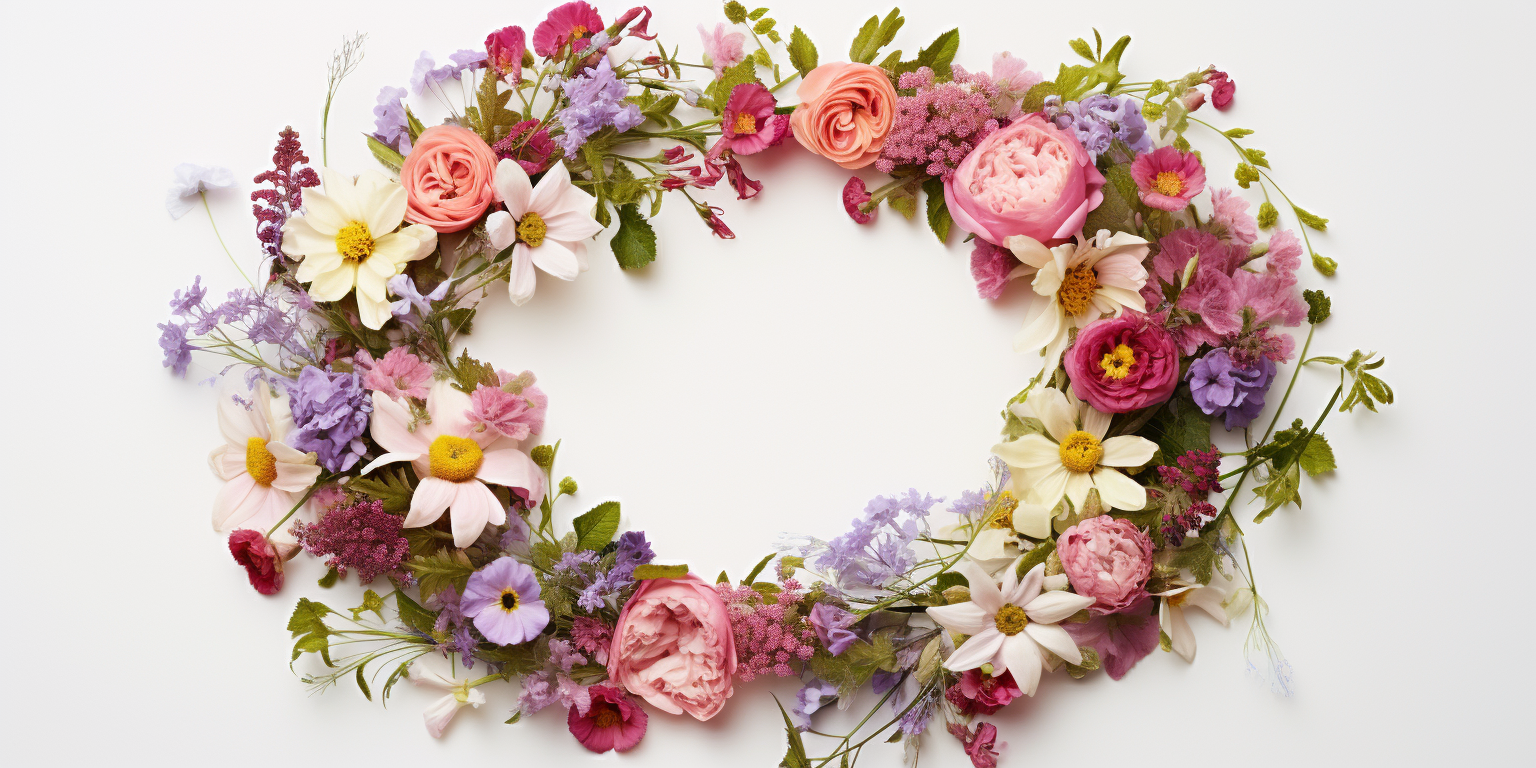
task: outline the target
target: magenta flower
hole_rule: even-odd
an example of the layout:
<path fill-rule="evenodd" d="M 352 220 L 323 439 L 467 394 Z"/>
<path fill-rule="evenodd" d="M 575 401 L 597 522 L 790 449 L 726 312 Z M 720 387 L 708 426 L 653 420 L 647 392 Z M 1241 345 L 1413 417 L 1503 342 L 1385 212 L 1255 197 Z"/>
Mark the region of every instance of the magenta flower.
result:
<path fill-rule="evenodd" d="M 1205 84 L 1210 85 L 1213 91 L 1212 102 L 1216 109 L 1223 111 L 1229 109 L 1234 98 L 1236 87 L 1234 83 L 1225 72 L 1213 70 L 1206 76 Z"/>
<path fill-rule="evenodd" d="M 1023 263 L 1008 249 L 997 246 L 981 238 L 975 238 L 970 262 L 971 274 L 976 283 L 979 296 L 985 299 L 996 299 L 1000 297 L 1007 283 L 1014 275 L 1014 270 Z"/>
<path fill-rule="evenodd" d="M 258 593 L 265 595 L 277 594 L 284 582 L 283 561 L 273 546 L 260 531 L 248 529 L 239 529 L 232 532 L 229 539 L 229 548 L 236 562 L 246 569 L 249 580 Z"/>
<path fill-rule="evenodd" d="M 515 645 L 534 639 L 549 622 L 549 612 L 540 597 L 540 588 L 531 567 L 510 557 L 501 557 L 470 576 L 466 585 L 460 605 L 464 615 L 472 618 L 476 629 L 490 641 L 500 645 Z"/>
<path fill-rule="evenodd" d="M 745 60 L 744 42 L 745 38 L 741 32 L 729 32 L 725 23 L 718 23 L 712 33 L 702 25 L 697 26 L 701 36 L 703 51 L 713 68 L 716 78 L 721 77 L 726 69 L 733 67 Z"/>
<path fill-rule="evenodd" d="M 1180 379 L 1180 356 L 1177 341 L 1167 330 L 1140 313 L 1128 309 L 1118 317 L 1095 320 L 1080 331 L 1063 361 L 1076 395 L 1100 412 L 1115 414 L 1126 413 L 1164 402 L 1171 397 Z"/>
<path fill-rule="evenodd" d="M 944 692 L 946 699 L 965 715 L 992 715 L 1023 693 L 1010 672 L 1005 671 L 996 676 L 987 675 L 977 668 L 962 673 L 958 681 Z M 1071 634 L 1071 624 L 1067 628 Z"/>
<path fill-rule="evenodd" d="M 535 29 L 532 38 L 533 50 L 539 55 L 547 58 L 553 57 L 567 45 L 575 49 L 578 42 L 592 37 L 605 28 L 602 18 L 594 8 L 581 0 L 576 0 L 554 8 Z"/>
<path fill-rule="evenodd" d="M 1205 186 L 1205 173 L 1198 157 L 1191 153 L 1183 153 L 1171 146 L 1166 146 L 1137 157 L 1131 166 L 1131 174 L 1137 185 L 1142 202 L 1151 207 L 1165 211 L 1177 211 L 1186 207 L 1192 199 L 1203 191 Z"/>
<path fill-rule="evenodd" d="M 515 84 L 522 80 L 522 59 L 527 49 L 524 29 L 515 25 L 506 27 L 487 36 L 485 43 L 488 64 L 497 77 Z"/>
<path fill-rule="evenodd" d="M 1111 679 L 1120 680 L 1137 661 L 1146 656 L 1159 645 L 1159 621 L 1153 614 L 1151 599 L 1144 597 L 1120 613 L 1096 616 L 1083 624 L 1065 624 L 1066 630 L 1079 645 L 1094 648 Z"/>
<path fill-rule="evenodd" d="M 631 698 L 618 688 L 607 685 L 594 685 L 587 689 L 590 697 L 590 704 L 584 715 L 578 707 L 571 707 L 567 718 L 569 730 L 584 747 L 598 754 L 612 750 L 623 752 L 632 748 L 640 742 L 647 728 L 648 716 Z"/>
<path fill-rule="evenodd" d="M 427 396 L 433 376 L 433 368 L 403 347 L 392 348 L 382 359 L 374 363 L 363 380 L 364 389 L 380 392 L 395 400 L 405 396 L 422 399 Z M 359 357 L 367 353 L 360 351 Z"/>
<path fill-rule="evenodd" d="M 851 219 L 859 224 L 867 224 L 875 219 L 878 209 L 873 208 L 866 212 L 860 208 L 871 200 L 871 196 L 868 192 L 864 180 L 856 176 L 852 176 L 845 185 L 842 195 L 843 203 L 845 210 Z"/>
<path fill-rule="evenodd" d="M 973 733 L 966 725 L 951 722 L 948 726 L 949 732 L 962 743 L 963 748 L 975 768 L 996 768 L 998 753 L 994 746 L 997 735 L 997 728 L 989 723 L 980 723 Z"/>
<path fill-rule="evenodd" d="M 724 108 L 721 119 L 722 136 L 711 151 L 714 156 L 727 149 L 737 154 L 749 155 L 780 143 L 789 130 L 789 116 L 775 114 L 776 100 L 766 87 L 757 82 L 739 84 L 733 89 Z"/>

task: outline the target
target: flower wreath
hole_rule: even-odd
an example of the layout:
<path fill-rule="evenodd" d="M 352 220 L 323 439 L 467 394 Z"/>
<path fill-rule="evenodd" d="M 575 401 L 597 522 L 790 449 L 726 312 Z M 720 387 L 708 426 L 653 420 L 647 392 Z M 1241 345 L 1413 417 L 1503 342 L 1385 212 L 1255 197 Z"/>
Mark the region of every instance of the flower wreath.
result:
<path fill-rule="evenodd" d="M 1157 647 L 1192 661 L 1196 643 L 1186 613 L 1251 617 L 1250 665 L 1288 694 L 1291 670 L 1269 638 L 1233 502 L 1250 476 L 1265 518 L 1300 497 L 1301 477 L 1334 471 L 1335 458 L 1319 427 L 1330 412 L 1393 402 L 1374 354 L 1308 358 L 1314 331 L 1331 313 L 1327 296 L 1297 286 L 1303 254 L 1325 276 L 1337 265 L 1313 251 L 1308 233 L 1328 222 L 1292 204 L 1241 127 L 1222 131 L 1194 115 L 1207 103 L 1225 111 L 1237 87 L 1212 67 L 1169 80 L 1126 82 L 1119 65 L 1130 38 L 1070 42 L 1085 63 L 1061 66 L 1051 81 L 1006 52 L 975 73 L 954 63 L 960 33 L 949 30 L 909 59 L 884 51 L 904 23 L 897 10 L 862 25 L 844 62 L 824 63 L 801 28 L 783 36 L 768 11 L 725 2 L 725 22 L 701 27 L 703 63 L 684 62 L 649 33 L 650 10 L 634 7 L 610 23 L 583 1 L 555 8 L 531 33 L 510 25 L 439 66 L 424 53 L 410 76 L 410 93 L 449 98 L 451 80 L 471 94 L 443 124 L 425 127 L 397 87 L 381 90 L 369 147 L 387 172 L 312 170 L 295 131 L 285 130 L 252 198 L 264 260 L 258 282 L 213 303 L 198 279 L 175 295 L 161 338 L 167 368 L 184 376 L 194 351 L 227 356 L 211 467 L 221 481 L 212 521 L 260 594 L 281 590 L 285 561 L 301 551 L 326 560 L 325 588 L 353 573 L 367 589 L 359 606 L 342 612 L 301 597 L 290 619 L 294 658 L 319 657 L 304 682 L 319 689 L 350 678 L 369 699 L 405 679 L 443 692 L 424 714 L 428 731 L 440 737 L 459 707 L 484 703 L 483 684 L 520 681 L 513 721 L 559 703 L 578 742 L 595 752 L 633 748 L 646 732 L 647 708 L 706 720 L 721 711 L 739 680 L 797 676 L 804 686 L 784 715 L 787 767 L 857 758 L 862 745 L 892 729 L 910 754 L 936 716 L 977 766 L 996 765 L 996 727 L 976 720 L 1036 691 L 1042 673 L 1064 669 L 1076 679 L 1101 668 L 1116 680 Z M 588 268 L 588 242 L 604 230 L 620 267 L 637 270 L 657 256 L 653 217 L 669 191 L 681 194 L 718 237 L 733 238 L 717 207 L 695 197 L 725 181 L 743 201 L 761 192 L 741 158 L 802 147 L 850 170 L 872 165 L 891 179 L 873 192 L 855 175 L 841 193 L 849 217 L 867 225 L 884 203 L 910 219 L 922 211 L 941 242 L 957 227 L 972 234 L 971 270 L 983 299 L 1025 277 L 1039 307 L 1014 340 L 1016 351 L 1042 356 L 1042 371 L 1007 403 L 989 484 L 949 504 L 916 491 L 876 499 L 835 539 L 787 538 L 740 579 L 703 580 L 681 565 L 661 565 L 642 531 L 619 532 L 619 503 L 602 502 L 557 531 L 553 511 L 578 485 L 553 473 L 559 444 L 540 443 L 548 401 L 531 372 L 511 373 L 454 350 L 487 290 L 505 282 L 514 305 L 532 298 L 539 274 L 570 281 Z M 1264 193 L 1256 218 L 1238 192 L 1208 187 L 1207 162 L 1183 136 L 1193 125 L 1212 129 L 1238 153 L 1236 184 Z M 1341 382 L 1317 419 L 1276 429 L 1301 367 L 1338 366 Z M 803 736 L 819 708 L 850 705 L 867 686 L 877 700 L 864 722 L 814 758 Z M 233 179 L 229 171 L 181 166 L 168 205 L 174 217 Z M 325 109 L 361 56 L 362 37 L 346 41 L 331 64 Z M 1299 360 L 1267 427 L 1253 439 L 1281 364 Z M 1242 449 L 1222 452 L 1210 443 L 1213 423 L 1245 435 Z M 1302 228 L 1281 231 L 1272 191 Z M 1309 326 L 1299 355 L 1287 328 Z M 780 93 L 796 80 L 797 105 L 780 105 Z"/>

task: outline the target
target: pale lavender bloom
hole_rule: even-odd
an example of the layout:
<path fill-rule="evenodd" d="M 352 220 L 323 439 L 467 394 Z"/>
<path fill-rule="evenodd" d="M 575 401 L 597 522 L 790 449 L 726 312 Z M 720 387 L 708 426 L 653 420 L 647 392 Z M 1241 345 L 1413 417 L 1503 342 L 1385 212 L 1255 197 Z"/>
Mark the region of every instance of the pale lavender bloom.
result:
<path fill-rule="evenodd" d="M 614 75 L 611 65 L 604 57 L 590 73 L 571 78 L 562 84 L 562 90 L 570 103 L 557 114 L 566 132 L 554 139 L 561 146 L 567 156 L 575 156 L 591 135 L 608 126 L 612 126 L 621 133 L 639 125 L 645 120 L 638 106 L 622 101 L 628 93 L 628 85 Z"/>
<path fill-rule="evenodd" d="M 220 167 L 207 167 L 183 162 L 174 168 L 174 181 L 168 193 L 166 203 L 167 211 L 173 219 L 178 219 L 194 207 L 193 197 L 206 190 L 229 187 L 234 184 L 233 174 L 229 169 Z"/>
<path fill-rule="evenodd" d="M 429 293 L 424 295 L 419 292 L 409 275 L 401 274 L 392 278 L 386 283 L 390 292 L 402 298 L 391 303 L 391 314 L 414 327 L 419 327 L 420 320 L 432 311 L 431 302 L 444 300 L 452 284 L 452 280 L 445 280 Z M 420 318 L 413 316 L 413 310 L 419 314 Z"/>
<path fill-rule="evenodd" d="M 824 550 L 811 562 L 815 567 L 833 573 L 833 581 L 826 586 L 833 594 L 881 590 L 887 582 L 909 571 L 916 561 L 916 555 L 910 550 L 910 544 L 927 531 L 926 516 L 940 500 L 911 489 L 903 496 L 895 498 L 877 497 L 868 504 L 863 517 L 855 520 L 851 531 L 827 543 Z"/>
<path fill-rule="evenodd" d="M 363 387 L 359 373 L 330 372 L 308 365 L 300 374 L 297 381 L 289 386 L 295 428 L 288 443 L 297 450 L 317 453 L 319 465 L 331 472 L 342 472 L 352 468 L 365 452 L 366 446 L 362 438 L 367 429 L 372 408 L 370 393 Z"/>
<path fill-rule="evenodd" d="M 598 558 L 597 553 L 590 550 L 581 550 L 583 551 L 565 553 L 559 562 L 554 565 L 552 569 L 555 573 L 572 572 L 582 572 L 582 566 L 596 565 Z"/>
<path fill-rule="evenodd" d="M 590 613 L 597 611 L 605 604 L 607 598 L 616 595 L 619 588 L 610 582 L 608 573 L 598 573 L 577 599 L 577 606 Z"/>
<path fill-rule="evenodd" d="M 561 639 L 551 639 L 549 643 L 550 662 L 557 666 L 565 673 L 570 673 L 573 666 L 586 663 L 586 657 L 573 649 L 569 640 Z"/>
<path fill-rule="evenodd" d="M 184 378 L 191 359 L 191 352 L 199 349 L 187 341 L 187 324 L 171 321 L 157 326 L 162 332 L 158 343 L 164 353 L 163 366 L 172 370 L 173 375 Z"/>
<path fill-rule="evenodd" d="M 915 703 L 900 716 L 898 726 L 901 732 L 909 736 L 915 736 L 925 731 L 933 715 L 938 703 L 938 698 L 936 690 L 927 694 L 921 699 Z"/>
<path fill-rule="evenodd" d="M 178 290 L 174 293 L 170 306 L 174 315 L 190 319 L 194 309 L 200 308 L 207 291 L 206 287 L 200 286 L 200 275 L 194 277 L 194 283 L 184 291 Z"/>
<path fill-rule="evenodd" d="M 797 729 L 803 731 L 808 729 L 811 724 L 810 716 L 827 705 L 837 700 L 839 692 L 836 685 L 818 679 L 814 679 L 802 687 L 796 696 L 796 703 L 791 712 L 796 722 Z"/>
<path fill-rule="evenodd" d="M 549 622 L 549 612 L 540 597 L 540 588 L 532 568 L 510 557 L 501 557 L 471 575 L 464 590 L 463 603 L 464 614 L 473 618 L 476 629 L 491 642 L 500 645 L 515 645 L 536 638 Z"/>
<path fill-rule="evenodd" d="M 1094 160 L 1109 149 L 1113 140 L 1120 139 L 1135 155 L 1151 151 L 1153 147 L 1152 137 L 1146 131 L 1147 125 L 1137 102 L 1132 97 L 1114 97 L 1097 94 L 1076 102 L 1062 103 L 1059 96 L 1047 96 L 1044 106 L 1045 116 L 1060 129 L 1073 132 Z"/>
<path fill-rule="evenodd" d="M 1223 417 L 1225 428 L 1229 431 L 1235 427 L 1245 427 L 1263 411 L 1265 396 L 1277 370 L 1273 361 L 1262 356 L 1247 368 L 1234 364 L 1226 348 L 1216 348 L 1191 364 L 1187 376 L 1193 401 L 1205 414 Z"/>
<path fill-rule="evenodd" d="M 483 50 L 460 49 L 448 57 L 453 63 L 456 71 L 451 75 L 457 79 L 465 70 L 484 68 L 487 58 L 487 53 Z"/>
<path fill-rule="evenodd" d="M 575 706 L 579 714 L 584 716 L 590 707 L 590 695 L 586 686 L 579 685 L 565 674 L 547 671 L 538 671 L 523 678 L 523 689 L 518 698 L 518 711 L 526 715 L 535 713 L 555 703 L 559 703 L 568 708 Z"/>
<path fill-rule="evenodd" d="M 859 638 L 850 628 L 860 620 L 858 616 L 837 606 L 825 603 L 817 603 L 810 611 L 809 620 L 819 640 L 832 656 L 838 656 Z"/>
<path fill-rule="evenodd" d="M 420 94 L 431 85 L 438 84 L 456 76 L 458 72 L 453 64 L 446 65 L 442 67 L 435 67 L 435 62 L 428 52 L 423 51 L 413 66 L 413 70 L 409 82 L 412 93 Z"/>
<path fill-rule="evenodd" d="M 406 109 L 402 100 L 408 95 L 406 89 L 384 86 L 380 91 L 373 112 L 375 119 L 375 129 L 374 138 L 404 154 L 408 154 L 412 146 Z"/>

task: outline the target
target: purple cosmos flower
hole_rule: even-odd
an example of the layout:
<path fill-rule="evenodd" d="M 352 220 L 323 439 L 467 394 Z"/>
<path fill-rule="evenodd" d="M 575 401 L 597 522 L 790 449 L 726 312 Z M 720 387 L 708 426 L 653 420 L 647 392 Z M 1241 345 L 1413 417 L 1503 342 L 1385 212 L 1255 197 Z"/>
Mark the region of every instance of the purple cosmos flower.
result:
<path fill-rule="evenodd" d="M 836 606 L 825 603 L 818 603 L 810 610 L 809 621 L 822 645 L 834 656 L 838 656 L 859 638 L 850 628 L 860 619 L 857 615 Z"/>
<path fill-rule="evenodd" d="M 1276 373 L 1275 363 L 1266 357 L 1259 358 L 1246 368 L 1233 363 L 1228 351 L 1223 348 L 1216 348 L 1191 364 L 1187 375 L 1194 403 L 1207 415 L 1222 416 L 1227 430 L 1248 425 L 1264 409 L 1265 395 Z"/>
<path fill-rule="evenodd" d="M 403 154 L 408 154 L 412 146 L 408 125 L 408 119 L 403 100 L 407 95 L 406 89 L 384 86 L 380 91 L 373 112 L 375 116 L 375 130 L 374 137 L 381 142 L 398 150 Z"/>
<path fill-rule="evenodd" d="M 296 428 L 290 438 L 290 445 L 301 451 L 317 453 L 320 465 L 331 472 L 343 472 L 354 466 L 367 449 L 362 437 L 367 429 L 372 408 L 370 393 L 363 387 L 361 374 L 329 372 L 310 365 L 303 369 L 296 383 L 289 385 L 292 412 Z"/>
<path fill-rule="evenodd" d="M 516 645 L 535 638 L 549 622 L 549 612 L 540 597 L 540 588 L 531 567 L 509 557 L 501 557 L 470 576 L 466 585 L 461 603 L 464 614 L 473 618 L 474 625 L 489 641 L 501 645 Z"/>
<path fill-rule="evenodd" d="M 567 156 L 575 156 L 591 135 L 610 125 L 622 133 L 645 121 L 637 105 L 624 103 L 624 99 L 628 93 L 628 85 L 615 76 L 610 63 L 604 57 L 590 73 L 574 77 L 561 83 L 561 88 L 570 103 L 556 114 L 566 131 L 554 140 L 561 146 Z"/>

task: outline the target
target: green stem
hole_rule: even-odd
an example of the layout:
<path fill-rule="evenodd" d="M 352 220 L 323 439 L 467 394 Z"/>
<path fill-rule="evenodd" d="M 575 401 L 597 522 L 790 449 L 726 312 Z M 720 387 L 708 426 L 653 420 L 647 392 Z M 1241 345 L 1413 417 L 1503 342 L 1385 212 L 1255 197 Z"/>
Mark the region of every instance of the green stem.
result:
<path fill-rule="evenodd" d="M 223 240 L 212 213 L 211 208 L 207 200 L 205 191 L 200 190 L 199 195 L 206 211 L 211 225 L 221 247 L 237 270 L 253 289 L 257 289 L 254 283 L 245 273 Z"/>
<path fill-rule="evenodd" d="M 266 532 L 266 536 L 268 539 L 290 518 L 307 502 L 320 487 L 320 482 L 317 480 L 316 484 L 311 487 L 302 498 L 288 513 Z"/>

